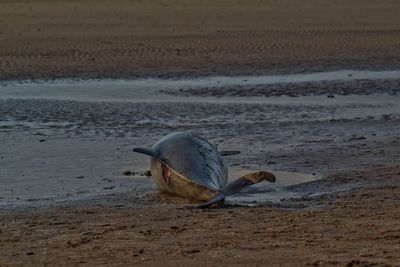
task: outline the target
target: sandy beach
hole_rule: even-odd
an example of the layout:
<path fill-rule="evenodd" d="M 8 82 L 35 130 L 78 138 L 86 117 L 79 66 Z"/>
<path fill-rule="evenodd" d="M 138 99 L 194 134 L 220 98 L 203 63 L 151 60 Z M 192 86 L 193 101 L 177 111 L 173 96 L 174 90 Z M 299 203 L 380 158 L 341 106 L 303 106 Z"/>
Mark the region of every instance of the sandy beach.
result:
<path fill-rule="evenodd" d="M 175 266 L 179 264 L 199 266 L 398 266 L 400 262 L 400 18 L 400 4 L 396 1 L 330 1 L 326 0 L 236 1 L 39 1 L 0 1 L 0 266 L 82 265 L 87 266 Z M 205 137 L 220 150 L 234 150 L 242 153 L 225 157 L 232 179 L 253 170 L 267 170 L 276 174 L 278 181 L 274 184 L 263 183 L 228 198 L 224 207 L 202 210 L 192 208 L 195 202 L 158 192 L 152 179 L 143 175 L 148 168 L 148 159 L 131 151 L 136 146 L 150 146 L 164 135 L 175 131 L 189 131 Z"/>
<path fill-rule="evenodd" d="M 195 1 L 176 0 L 156 1 L 123 1 L 111 2 L 103 0 L 87 1 L 1 1 L 0 46 L 0 79 L 72 77 L 88 78 L 151 76 L 206 75 L 220 73 L 231 75 L 247 73 L 251 74 L 273 72 L 301 72 L 320 71 L 324 69 L 365 69 L 400 68 L 400 33 L 399 3 L 395 0 L 373 1 L 353 0 L 349 1 L 309 0 L 299 2 L 292 0 L 272 1 L 213 1 L 209 0 Z"/>

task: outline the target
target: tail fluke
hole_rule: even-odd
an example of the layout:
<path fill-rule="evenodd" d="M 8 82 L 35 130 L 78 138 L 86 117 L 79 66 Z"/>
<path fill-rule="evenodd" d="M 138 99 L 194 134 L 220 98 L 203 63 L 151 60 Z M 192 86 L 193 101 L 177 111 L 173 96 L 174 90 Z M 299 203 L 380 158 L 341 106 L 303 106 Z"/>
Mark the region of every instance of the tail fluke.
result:
<path fill-rule="evenodd" d="M 247 174 L 230 183 L 223 187 L 221 191 L 223 191 L 224 192 L 226 196 L 234 194 L 240 191 L 246 187 L 263 181 L 275 182 L 276 180 L 275 176 L 271 173 L 263 171 L 258 171 L 260 172 L 255 172 Z"/>
<path fill-rule="evenodd" d="M 263 171 L 258 171 L 260 172 L 255 172 L 247 174 L 228 184 L 221 189 L 221 191 L 212 198 L 206 202 L 198 206 L 198 208 L 206 208 L 211 206 L 225 199 L 225 197 L 236 193 L 240 191 L 246 187 L 263 181 L 276 182 L 276 177 L 271 173 Z"/>
<path fill-rule="evenodd" d="M 226 196 L 224 192 L 218 192 L 216 195 L 206 202 L 201 204 L 202 205 L 197 206 L 197 208 L 207 208 L 213 205 L 218 203 L 219 202 L 224 201 L 224 200 Z"/>

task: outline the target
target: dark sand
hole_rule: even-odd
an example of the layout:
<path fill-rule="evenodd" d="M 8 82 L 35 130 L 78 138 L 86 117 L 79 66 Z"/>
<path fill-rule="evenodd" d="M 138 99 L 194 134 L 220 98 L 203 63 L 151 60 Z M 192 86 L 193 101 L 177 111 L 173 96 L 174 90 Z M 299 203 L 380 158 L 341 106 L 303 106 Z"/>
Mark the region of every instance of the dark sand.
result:
<path fill-rule="evenodd" d="M 179 0 L 141 1 L 120 0 L 116 1 L 99 0 L 69 1 L 65 0 L 49 1 L 18 1 L 0 1 L 0 79 L 71 77 L 109 77 L 203 75 L 219 73 L 228 74 L 319 71 L 323 69 L 365 69 L 400 68 L 400 5 L 397 0 L 352 0 L 348 1 L 312 0 L 297 1 L 293 0 L 266 1 L 250 0 L 246 1 L 232 0 L 215 1 L 209 0 L 191 1 Z"/>
<path fill-rule="evenodd" d="M 0 202 L 0 266 L 59 265 L 189 265 L 330 266 L 398 266 L 400 262 L 400 167 L 399 112 L 395 105 L 373 103 L 276 105 L 261 103 L 245 103 L 249 97 L 255 96 L 320 94 L 349 101 L 353 95 L 398 94 L 398 80 L 369 80 L 350 83 L 334 82 L 315 84 L 284 84 L 272 87 L 191 89 L 172 93 L 186 96 L 213 97 L 238 96 L 238 103 L 141 103 L 35 99 L 0 99 Z M 284 1 L 31 1 L 0 1 L 0 78 L 3 83 L 19 79 L 89 78 L 180 77 L 215 75 L 294 73 L 340 69 L 400 69 L 400 4 L 396 1 L 330 1 L 326 0 Z M 166 133 L 177 130 L 196 131 L 223 149 L 243 151 L 227 159 L 232 168 L 290 171 L 322 174 L 322 180 L 295 186 L 289 190 L 302 193 L 302 197 L 284 199 L 278 203 L 256 203 L 254 207 L 229 205 L 220 209 L 200 210 L 186 209 L 187 201 L 140 188 L 140 178 L 121 175 L 126 170 L 142 172 L 147 161 L 129 151 L 136 144 L 149 145 Z M 34 193 L 41 190 L 47 193 L 40 197 Z M 53 191 L 61 186 L 64 192 Z"/>
<path fill-rule="evenodd" d="M 400 178 L 400 166 L 394 167 L 383 167 L 333 176 L 327 180 L 334 180 L 338 183 L 379 179 L 375 188 L 362 189 L 351 192 L 334 194 L 327 196 L 300 199 L 286 202 L 293 207 L 266 205 L 255 207 L 239 207 L 231 206 L 220 209 L 200 210 L 189 210 L 170 203 L 163 204 L 166 200 L 155 195 L 144 199 L 136 199 L 134 194 L 129 194 L 129 204 L 121 200 L 115 205 L 79 205 L 55 208 L 46 211 L 34 212 L 17 212 L 1 215 L 1 255 L 0 262 L 2 266 L 59 264 L 60 265 L 111 265 L 122 266 L 136 264 L 170 266 L 180 264 L 201 266 L 206 265 L 236 265 L 335 266 L 397 266 L 399 262 L 400 196 L 397 183 Z M 311 209 L 303 208 L 313 204 Z"/>

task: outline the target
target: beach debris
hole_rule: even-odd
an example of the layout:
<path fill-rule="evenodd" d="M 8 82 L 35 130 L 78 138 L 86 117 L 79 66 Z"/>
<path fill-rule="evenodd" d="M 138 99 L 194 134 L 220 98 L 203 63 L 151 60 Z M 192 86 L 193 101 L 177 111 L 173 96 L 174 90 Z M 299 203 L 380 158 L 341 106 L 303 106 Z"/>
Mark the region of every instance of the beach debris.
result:
<path fill-rule="evenodd" d="M 241 153 L 241 151 L 235 150 L 228 150 L 226 151 L 220 151 L 221 155 L 223 156 L 227 156 L 239 154 Z"/>
<path fill-rule="evenodd" d="M 134 176 L 135 174 L 135 172 L 127 170 L 128 171 L 124 171 L 123 174 L 123 175 L 128 176 Z"/>
<path fill-rule="evenodd" d="M 111 190 L 115 188 L 115 186 L 106 186 L 108 187 L 103 187 L 104 190 Z"/>
<path fill-rule="evenodd" d="M 151 174 L 155 179 L 159 189 L 185 198 L 197 200 L 205 202 L 197 207 L 204 208 L 221 204 L 224 202 L 226 196 L 239 192 L 244 188 L 253 184 L 263 181 L 275 182 L 275 176 L 269 172 L 261 171 L 247 174 L 228 184 L 228 169 L 222 157 L 222 154 L 210 143 L 205 139 L 197 135 L 184 132 L 175 132 L 165 136 L 150 148 L 136 148 L 132 151 L 151 156 L 150 167 Z"/>
<path fill-rule="evenodd" d="M 149 170 L 147 170 L 143 172 L 132 171 L 126 170 L 128 171 L 124 171 L 122 174 L 126 176 L 133 176 L 138 175 L 140 178 L 140 176 L 144 176 L 151 177 L 151 171 Z"/>
<path fill-rule="evenodd" d="M 353 136 L 346 141 L 355 141 L 368 139 L 364 136 L 351 135 Z"/>

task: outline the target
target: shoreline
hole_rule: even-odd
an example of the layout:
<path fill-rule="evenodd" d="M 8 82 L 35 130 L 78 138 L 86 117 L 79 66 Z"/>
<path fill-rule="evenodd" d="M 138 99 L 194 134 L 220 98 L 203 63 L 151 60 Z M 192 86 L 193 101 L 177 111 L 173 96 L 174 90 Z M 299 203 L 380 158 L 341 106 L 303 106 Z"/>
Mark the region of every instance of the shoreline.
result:
<path fill-rule="evenodd" d="M 147 101 L 151 98 L 156 99 L 156 95 L 162 97 L 163 101 L 182 102 L 193 102 L 197 101 L 214 102 L 213 98 L 240 101 L 244 99 L 254 100 L 258 97 L 309 97 L 325 95 L 330 98 L 337 96 L 346 96 L 391 95 L 396 96 L 400 91 L 400 70 L 395 69 L 383 71 L 359 70 L 346 69 L 336 71 L 324 72 L 283 74 L 275 75 L 265 75 L 213 76 L 161 78 L 115 79 L 106 78 L 98 79 L 70 79 L 66 78 L 47 80 L 22 80 L 0 81 L 0 99 L 24 99 L 35 98 L 66 100 L 87 101 L 100 101 L 108 102 L 119 101 L 136 102 Z M 98 88 L 96 93 L 94 96 L 94 87 Z M 124 95 L 120 100 L 118 95 Z"/>
<path fill-rule="evenodd" d="M 203 70 L 195 68 L 192 69 L 171 71 L 170 67 L 166 68 L 169 70 L 157 70 L 159 69 L 129 71 L 124 73 L 120 70 L 116 71 L 108 70 L 99 70 L 87 72 L 82 68 L 81 70 L 72 72 L 68 71 L 60 71 L 56 74 L 51 72 L 40 74 L 40 71 L 37 71 L 33 74 L 21 74 L 16 75 L 10 74 L 6 74 L 7 70 L 3 71 L 4 76 L 0 77 L 0 83 L 11 83 L 17 81 L 39 81 L 50 82 L 56 80 L 64 80 L 79 81 L 104 79 L 115 80 L 157 79 L 189 79 L 204 78 L 212 76 L 224 76 L 228 77 L 243 76 L 269 76 L 299 74 L 306 74 L 324 72 L 332 72 L 345 70 L 366 71 L 388 71 L 400 69 L 400 57 L 396 59 L 384 60 L 381 64 L 367 64 L 349 63 L 337 64 L 329 62 L 325 65 L 318 65 L 308 62 L 302 67 L 298 64 L 288 64 L 278 68 L 274 66 L 264 67 L 253 66 L 249 69 L 238 66 L 231 66 L 225 69 L 209 71 L 209 68 L 213 69 L 212 65 L 205 65 Z M 393 60 L 394 64 L 389 62 Z"/>

